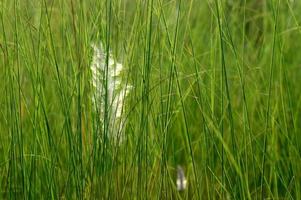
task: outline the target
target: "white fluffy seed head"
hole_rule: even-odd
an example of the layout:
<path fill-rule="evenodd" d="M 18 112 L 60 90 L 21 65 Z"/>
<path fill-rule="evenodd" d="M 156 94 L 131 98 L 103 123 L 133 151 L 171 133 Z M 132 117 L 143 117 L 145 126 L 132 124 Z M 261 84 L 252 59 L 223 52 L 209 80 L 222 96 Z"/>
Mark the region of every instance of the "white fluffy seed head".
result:
<path fill-rule="evenodd" d="M 185 176 L 183 168 L 180 166 L 178 166 L 177 169 L 177 178 L 176 182 L 177 188 L 178 191 L 182 191 L 186 189 L 187 185 L 187 180 Z"/>
<path fill-rule="evenodd" d="M 111 138 L 119 143 L 124 139 L 123 127 L 125 119 L 123 116 L 125 100 L 132 86 L 125 84 L 123 79 L 122 72 L 124 69 L 122 64 L 117 62 L 113 57 L 111 53 L 109 53 L 108 58 L 108 66 L 106 61 L 107 55 L 103 48 L 102 44 L 98 45 L 93 44 L 92 47 L 94 49 L 94 53 L 92 61 L 90 68 L 92 73 L 92 84 L 94 92 L 93 103 L 96 113 L 99 113 L 100 120 L 104 125 L 104 115 L 105 110 L 107 110 L 107 116 L 109 123 L 108 131 Z M 105 109 L 106 105 L 107 109 Z"/>

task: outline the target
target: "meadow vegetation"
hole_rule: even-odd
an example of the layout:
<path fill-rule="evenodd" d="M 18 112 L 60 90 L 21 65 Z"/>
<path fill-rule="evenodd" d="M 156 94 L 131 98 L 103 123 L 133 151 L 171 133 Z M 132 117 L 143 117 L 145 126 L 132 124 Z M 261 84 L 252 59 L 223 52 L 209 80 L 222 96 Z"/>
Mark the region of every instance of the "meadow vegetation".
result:
<path fill-rule="evenodd" d="M 91 0 L 0 0 L 0 199 L 301 199 L 301 89 L 299 81 L 301 77 L 301 2 L 297 0 L 239 0 Z M 124 67 L 122 84 L 132 86 L 124 103 L 122 128 L 123 141 L 113 141 L 108 124 L 108 112 L 100 113 L 94 109 L 91 65 L 94 52 L 91 44 L 100 44 Z M 187 180 L 187 188 L 182 191 L 176 191 L 177 166 L 182 166 Z M 110 111 L 110 103 L 103 103 L 106 111 Z"/>

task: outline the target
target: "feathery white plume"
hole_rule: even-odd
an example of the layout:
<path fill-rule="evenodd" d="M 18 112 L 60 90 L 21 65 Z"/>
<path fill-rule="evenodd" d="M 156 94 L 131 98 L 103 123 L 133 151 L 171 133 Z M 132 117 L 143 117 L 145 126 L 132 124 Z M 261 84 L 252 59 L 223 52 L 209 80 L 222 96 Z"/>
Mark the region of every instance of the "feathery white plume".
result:
<path fill-rule="evenodd" d="M 95 109 L 96 113 L 98 113 L 103 127 L 104 127 L 104 119 L 105 106 L 107 106 L 108 121 L 109 121 L 108 129 L 109 137 L 118 142 L 118 143 L 124 139 L 124 135 L 122 130 L 124 123 L 125 119 L 122 114 L 124 109 L 125 99 L 128 93 L 132 86 L 125 84 L 122 78 L 123 65 L 119 63 L 112 57 L 111 53 L 109 53 L 108 58 L 108 67 L 106 64 L 106 53 L 103 49 L 102 43 L 98 46 L 93 44 L 94 53 L 92 63 L 90 67 L 92 72 L 92 83 L 94 90 L 93 105 Z"/>

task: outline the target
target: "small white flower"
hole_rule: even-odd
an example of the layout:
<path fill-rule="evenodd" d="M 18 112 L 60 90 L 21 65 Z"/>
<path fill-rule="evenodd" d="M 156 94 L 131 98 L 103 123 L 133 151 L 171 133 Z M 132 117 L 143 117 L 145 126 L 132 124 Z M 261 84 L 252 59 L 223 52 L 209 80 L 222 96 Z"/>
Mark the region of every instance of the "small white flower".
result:
<path fill-rule="evenodd" d="M 178 166 L 177 169 L 177 179 L 176 183 L 177 185 L 177 189 L 178 191 L 182 191 L 186 189 L 187 185 L 187 180 L 185 176 L 183 168 L 180 166 Z"/>
<path fill-rule="evenodd" d="M 92 85 L 94 89 L 94 93 L 93 102 L 96 113 L 100 113 L 100 121 L 103 122 L 103 120 L 106 104 L 108 107 L 109 131 L 111 137 L 115 140 L 119 140 L 118 142 L 122 141 L 124 136 L 122 132 L 123 125 L 125 120 L 122 115 L 124 107 L 125 99 L 128 93 L 132 86 L 124 84 L 121 73 L 123 70 L 123 65 L 114 60 L 110 52 L 109 55 L 107 67 L 106 65 L 106 53 L 103 49 L 102 43 L 98 46 L 93 43 L 94 54 L 90 68 L 92 72 Z"/>

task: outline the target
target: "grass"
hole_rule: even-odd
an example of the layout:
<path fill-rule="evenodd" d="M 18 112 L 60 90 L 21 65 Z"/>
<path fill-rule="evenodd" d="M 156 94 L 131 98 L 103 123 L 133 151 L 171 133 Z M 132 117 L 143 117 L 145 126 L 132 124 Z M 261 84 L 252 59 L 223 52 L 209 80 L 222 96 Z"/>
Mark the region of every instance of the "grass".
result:
<path fill-rule="evenodd" d="M 301 115 L 300 68 L 301 61 L 300 16 L 301 4 L 297 1 L 283 0 L 255 1 L 191 0 L 184 1 L 160 0 L 113 0 L 109 1 L 45 0 L 22 1 L 18 0 L 1 0 L 0 5 L 0 118 L 0 199 L 205 199 L 301 199 L 301 128 L 300 119 Z M 127 119 L 124 127 L 125 140 L 119 144 L 110 139 L 109 116 L 110 105 L 105 101 L 105 114 L 94 112 L 92 100 L 91 73 L 90 67 L 93 54 L 92 43 L 104 43 L 106 52 L 110 51 L 116 60 L 124 65 L 126 70 L 123 74 L 126 84 L 134 85 L 127 99 L 123 114 Z M 186 190 L 177 192 L 176 181 L 178 164 L 183 167 L 188 183 Z"/>

